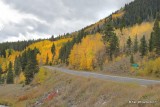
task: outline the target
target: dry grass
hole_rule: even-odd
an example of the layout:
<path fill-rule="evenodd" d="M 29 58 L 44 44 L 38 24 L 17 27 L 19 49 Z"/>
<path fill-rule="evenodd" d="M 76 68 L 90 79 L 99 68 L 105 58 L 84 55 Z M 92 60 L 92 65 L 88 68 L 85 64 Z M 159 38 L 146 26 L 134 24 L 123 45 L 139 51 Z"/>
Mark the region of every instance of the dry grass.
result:
<path fill-rule="evenodd" d="M 13 106 L 18 107 L 25 107 L 26 104 L 28 104 L 28 107 L 31 107 L 30 103 L 31 104 L 35 102 L 35 101 L 43 96 L 43 94 L 48 92 L 52 90 L 59 90 L 58 96 L 55 97 L 51 100 L 46 102 L 41 106 L 44 107 L 75 107 L 73 106 L 80 107 L 98 107 L 96 106 L 103 107 L 140 107 L 140 104 L 129 104 L 128 101 L 131 100 L 140 100 L 149 101 L 147 100 L 157 101 L 157 103 L 153 104 L 143 104 L 141 107 L 153 107 L 151 106 L 159 107 L 160 105 L 159 100 L 160 102 L 160 85 L 144 87 L 136 85 L 137 84 L 116 83 L 115 82 L 99 80 L 92 78 L 85 78 L 77 76 L 67 75 L 69 74 L 61 73 L 56 71 L 52 71 L 46 70 L 49 74 L 50 73 L 43 83 L 39 84 L 38 85 L 35 81 L 31 86 L 21 87 L 19 85 L 5 86 L 6 87 L 2 86 L 0 88 L 0 101 L 5 98 L 8 102 L 12 103 Z M 19 101 L 17 100 L 22 97 L 26 98 L 28 99 L 23 99 L 23 101 Z"/>

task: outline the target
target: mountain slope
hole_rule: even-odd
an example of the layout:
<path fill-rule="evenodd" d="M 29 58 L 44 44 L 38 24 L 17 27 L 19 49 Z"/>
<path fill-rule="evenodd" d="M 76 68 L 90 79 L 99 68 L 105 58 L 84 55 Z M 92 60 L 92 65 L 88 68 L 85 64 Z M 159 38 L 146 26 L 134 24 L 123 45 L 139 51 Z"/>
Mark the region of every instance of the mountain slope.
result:
<path fill-rule="evenodd" d="M 155 33 L 153 27 L 155 27 L 155 22 L 157 13 L 159 13 L 160 7 L 159 8 L 160 2 L 157 0 L 136 0 L 128 4 L 124 7 L 107 17 L 103 19 L 96 23 L 86 27 L 76 32 L 55 38 L 53 37 L 49 40 L 43 40 L 29 43 L 29 44 L 22 47 L 23 50 L 15 51 L 11 49 L 17 49 L 17 44 L 12 48 L 12 43 L 8 44 L 6 48 L 0 49 L 0 53 L 1 55 L 0 60 L 0 64 L 2 67 L 2 71 L 7 73 L 8 65 L 10 60 L 14 64 L 15 58 L 23 53 L 25 50 L 37 48 L 41 52 L 36 56 L 37 62 L 38 60 L 38 65 L 45 65 L 48 59 L 49 64 L 55 64 L 53 65 L 61 64 L 65 64 L 71 68 L 75 69 L 86 70 L 100 70 L 104 67 L 111 64 L 112 68 L 116 65 L 120 65 L 116 71 L 124 67 L 122 65 L 125 58 L 127 60 L 127 64 L 125 65 L 127 69 L 125 71 L 131 72 L 133 62 L 137 64 L 143 69 L 143 62 L 151 60 L 156 60 L 156 56 L 160 57 L 154 52 L 150 52 L 148 51 L 150 35 Z M 142 37 L 147 46 L 145 48 L 145 54 L 142 58 L 141 53 Z M 51 52 L 51 48 L 53 43 L 55 44 L 55 55 L 53 59 L 52 58 L 53 56 Z M 134 44 L 137 36 L 137 52 L 133 52 Z M 110 58 L 112 53 L 109 51 L 114 50 L 115 54 L 113 54 L 113 58 Z M 6 46 L 5 42 L 4 44 L 0 44 L 0 47 Z M 105 35 L 106 37 L 108 41 L 105 41 L 104 39 Z M 132 54 L 132 64 L 130 60 Z M 114 44 L 118 44 L 117 46 L 113 47 Z M 157 29 L 160 29 L 158 25 Z M 134 58 L 138 56 L 138 59 Z M 138 73 L 136 71 L 135 75 Z M 108 71 L 103 70 L 106 72 Z M 12 50 L 12 52 L 9 51 Z"/>
<path fill-rule="evenodd" d="M 136 0 L 128 4 L 126 4 L 124 8 L 122 8 L 114 13 L 110 15 L 110 16 L 100 20 L 100 21 L 96 23 L 86 27 L 87 28 L 83 28 L 88 32 L 93 33 L 93 32 L 97 32 L 98 29 L 102 30 L 104 25 L 110 21 L 112 20 L 116 29 L 117 28 L 123 29 L 124 27 L 133 26 L 137 24 L 141 24 L 143 22 L 153 22 L 155 20 L 156 16 L 156 14 L 160 12 L 160 1 L 158 0 Z"/>

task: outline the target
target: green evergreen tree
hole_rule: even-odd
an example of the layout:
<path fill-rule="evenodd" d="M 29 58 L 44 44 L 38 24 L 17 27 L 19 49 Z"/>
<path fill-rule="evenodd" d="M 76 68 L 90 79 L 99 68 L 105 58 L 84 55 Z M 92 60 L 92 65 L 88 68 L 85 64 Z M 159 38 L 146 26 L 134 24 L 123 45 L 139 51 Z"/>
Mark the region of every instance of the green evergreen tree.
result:
<path fill-rule="evenodd" d="M 130 63 L 133 64 L 134 64 L 134 58 L 133 53 L 130 58 Z"/>
<path fill-rule="evenodd" d="M 157 18 L 155 22 L 153 30 L 154 32 L 154 47 L 156 51 L 156 54 L 159 55 L 160 55 L 160 23 L 159 25 L 160 21 L 160 15 L 158 14 L 157 13 Z"/>
<path fill-rule="evenodd" d="M 149 52 L 152 52 L 154 48 L 154 36 L 152 32 L 149 40 Z"/>
<path fill-rule="evenodd" d="M 49 61 L 48 52 L 46 58 L 46 63 L 44 64 L 48 65 L 49 63 Z"/>
<path fill-rule="evenodd" d="M 115 35 L 113 25 L 112 27 L 112 22 L 110 22 L 106 24 L 104 28 L 104 33 L 103 40 L 104 42 L 108 42 L 111 36 Z"/>
<path fill-rule="evenodd" d="M 138 51 L 138 42 L 137 35 L 134 40 L 134 46 L 133 47 L 134 53 L 137 53 Z"/>
<path fill-rule="evenodd" d="M 16 57 L 14 63 L 14 67 L 15 75 L 18 76 L 19 76 L 19 75 L 21 71 L 21 67 L 20 58 L 18 57 Z"/>
<path fill-rule="evenodd" d="M 52 56 L 52 61 L 54 59 L 55 53 L 55 45 L 54 42 L 51 48 Z"/>
<path fill-rule="evenodd" d="M 54 41 L 55 39 L 53 34 L 50 39 L 50 41 Z"/>
<path fill-rule="evenodd" d="M 113 55 L 117 55 L 119 51 L 119 41 L 117 36 L 115 35 L 114 35 L 110 38 L 109 43 L 110 43 L 109 50 L 110 59 L 112 60 L 113 56 Z"/>
<path fill-rule="evenodd" d="M 33 51 L 32 49 L 32 55 L 31 59 L 33 60 L 31 60 L 34 66 L 33 69 L 34 67 L 34 74 L 37 73 L 38 73 L 39 69 L 39 67 L 37 59 L 37 54 L 40 53 L 38 49 L 36 48 L 35 47 Z"/>
<path fill-rule="evenodd" d="M 148 50 L 147 43 L 144 35 L 141 40 L 140 49 L 141 56 L 144 57 L 147 53 Z"/>
<path fill-rule="evenodd" d="M 27 63 L 25 67 L 24 74 L 26 79 L 25 83 L 28 84 L 33 80 L 34 76 L 39 70 L 38 61 L 37 63 L 36 56 L 39 52 L 40 51 L 36 48 L 33 49 L 35 50 L 28 49 L 28 51 L 26 51 L 27 61 Z"/>
<path fill-rule="evenodd" d="M 21 60 L 21 64 L 22 70 L 23 72 L 27 64 L 27 51 L 26 50 L 22 53 Z"/>
<path fill-rule="evenodd" d="M 3 50 L 2 46 L 4 45 L 0 45 L 1 53 L 0 51 L 0 56 L 6 58 L 6 54 L 5 47 Z"/>
<path fill-rule="evenodd" d="M 117 55 L 119 51 L 119 40 L 115 33 L 114 34 L 114 29 L 112 25 L 112 22 L 109 23 L 105 26 L 104 31 L 103 41 L 106 47 L 106 51 L 109 56 L 110 60 L 112 60 L 113 55 Z"/>
<path fill-rule="evenodd" d="M 13 63 L 9 62 L 9 66 L 7 76 L 7 82 L 6 80 L 7 84 L 13 84 L 14 82 L 14 80 L 12 68 L 12 64 Z"/>
<path fill-rule="evenodd" d="M 132 45 L 132 41 L 129 35 L 129 38 L 127 40 L 127 54 L 131 54 L 132 52 L 132 47 L 131 49 Z"/>
<path fill-rule="evenodd" d="M 24 72 L 26 80 L 25 78 L 25 84 L 28 85 L 32 80 L 34 76 L 34 71 L 35 73 L 34 69 L 34 66 L 32 62 L 31 61 L 30 59 L 27 63 L 26 67 L 25 68 L 25 72 Z"/>

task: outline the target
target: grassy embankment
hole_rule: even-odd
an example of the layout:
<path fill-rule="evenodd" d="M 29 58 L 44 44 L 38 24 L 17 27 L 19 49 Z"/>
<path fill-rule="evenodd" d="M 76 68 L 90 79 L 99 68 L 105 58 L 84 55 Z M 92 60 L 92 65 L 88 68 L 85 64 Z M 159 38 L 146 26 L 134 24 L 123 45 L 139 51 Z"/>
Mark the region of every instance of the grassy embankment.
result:
<path fill-rule="evenodd" d="M 55 71 L 50 72 L 52 71 L 42 68 L 39 74 L 37 74 L 31 85 L 22 87 L 23 86 L 18 84 L 12 85 L 10 85 L 0 86 L 0 102 L 3 103 L 7 103 L 13 106 L 14 107 L 25 107 L 27 103 L 28 107 L 29 107 L 37 101 L 37 100 L 42 98 L 44 94 L 58 90 L 58 94 L 51 99 L 50 100 L 46 100 L 42 106 L 43 107 L 69 107 L 73 106 L 82 107 L 89 107 L 87 106 L 95 107 L 99 106 L 100 107 L 116 107 L 138 107 L 142 105 L 142 107 L 149 107 L 153 106 L 158 107 L 160 106 L 160 87 L 159 85 L 155 86 L 150 86 L 144 87 L 134 84 L 118 83 L 109 81 L 105 81 L 92 78 L 85 78 L 77 76 L 74 76 L 59 72 Z M 128 104 L 129 100 L 156 101 L 157 101 L 155 104 Z"/>

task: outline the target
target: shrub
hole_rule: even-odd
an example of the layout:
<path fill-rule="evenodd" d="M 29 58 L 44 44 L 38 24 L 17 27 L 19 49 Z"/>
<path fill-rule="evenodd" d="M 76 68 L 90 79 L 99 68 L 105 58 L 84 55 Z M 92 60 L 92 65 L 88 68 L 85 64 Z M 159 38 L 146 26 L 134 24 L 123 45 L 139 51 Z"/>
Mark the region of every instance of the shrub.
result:
<path fill-rule="evenodd" d="M 23 72 L 21 72 L 19 76 L 19 82 L 20 84 L 24 83 L 26 78 L 25 77 Z"/>
<path fill-rule="evenodd" d="M 141 75 L 145 76 L 146 75 L 152 75 L 158 77 L 160 77 L 160 57 L 154 60 L 151 60 L 143 64 L 143 67 L 139 70 L 138 74 Z"/>
<path fill-rule="evenodd" d="M 35 77 L 35 81 L 38 83 L 40 83 L 44 82 L 48 75 L 47 71 L 43 68 L 40 68 L 39 72 L 38 73 Z"/>

